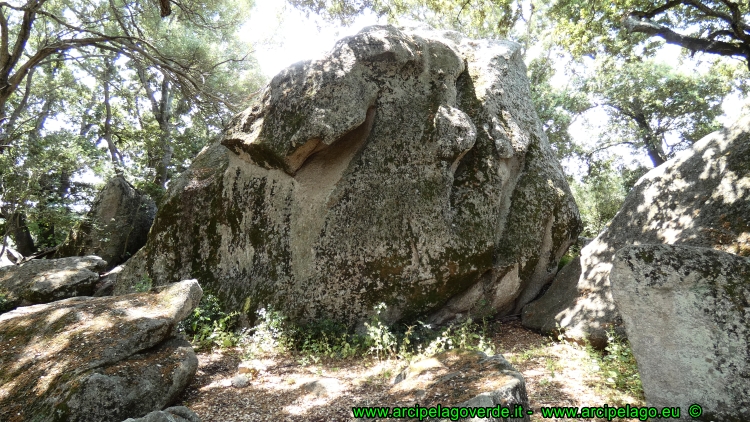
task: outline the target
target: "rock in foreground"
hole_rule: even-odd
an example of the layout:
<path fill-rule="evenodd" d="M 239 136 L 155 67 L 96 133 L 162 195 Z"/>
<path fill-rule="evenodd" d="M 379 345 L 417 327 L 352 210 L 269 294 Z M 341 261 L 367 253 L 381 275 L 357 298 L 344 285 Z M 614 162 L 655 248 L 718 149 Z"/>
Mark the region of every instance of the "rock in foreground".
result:
<path fill-rule="evenodd" d="M 614 298 L 623 318 L 630 343 L 637 361 L 648 406 L 665 407 L 681 406 L 681 415 L 687 420 L 688 406 L 698 403 L 703 409 L 703 416 L 692 420 L 723 422 L 750 421 L 750 259 L 706 248 L 684 247 L 661 245 L 644 245 L 624 248 L 616 253 L 611 276 Z"/>
<path fill-rule="evenodd" d="M 223 141 L 203 151 L 184 174 L 171 185 L 144 248 L 129 261 L 118 279 L 115 294 L 127 293 L 146 275 L 158 285 L 196 276 L 230 308 L 250 313 L 269 304 L 297 322 L 328 318 L 351 324 L 365 322 L 381 302 L 387 306 L 381 317 L 386 323 L 424 317 L 432 324 L 467 315 L 507 314 L 533 299 L 554 273 L 557 263 L 580 229 L 579 215 L 561 168 L 550 149 L 532 103 L 520 46 L 508 41 L 470 40 L 455 32 L 402 31 L 389 26 L 373 26 L 342 40 L 321 60 L 296 64 L 277 75 L 249 108 L 237 117 Z"/>
<path fill-rule="evenodd" d="M 99 280 L 99 272 L 103 271 L 107 263 L 97 256 L 88 256 L 53 259 L 31 260 L 21 265 L 14 265 L 0 268 L 0 293 L 4 295 L 6 299 L 5 309 L 9 310 L 19 306 L 47 303 L 62 299 L 78 296 L 91 296 L 94 292 L 94 287 Z"/>
<path fill-rule="evenodd" d="M 138 251 L 145 243 L 156 212 L 156 205 L 150 197 L 138 191 L 119 174 L 110 180 L 98 194 L 90 210 L 82 221 L 72 229 L 64 243 L 57 250 L 55 257 L 94 255 L 102 257 L 108 264 L 107 269 L 110 269 L 125 261 Z"/>
<path fill-rule="evenodd" d="M 190 313 L 200 300 L 202 291 L 196 280 L 172 284 L 161 291 L 103 298 L 72 298 L 48 304 L 24 307 L 0 316 L 0 400 L 0 420 L 10 422 L 33 421 L 112 421 L 141 416 L 169 405 L 190 382 L 197 368 L 197 359 L 189 343 L 174 336 L 176 324 Z"/>
<path fill-rule="evenodd" d="M 732 126 L 706 136 L 691 148 L 646 174 L 637 183 L 608 227 L 581 251 L 581 269 L 578 277 L 565 268 L 542 298 L 525 306 L 522 317 L 524 325 L 533 329 L 548 331 L 549 327 L 561 326 L 567 336 L 577 339 L 587 338 L 596 345 L 603 346 L 607 340 L 606 330 L 612 329 L 624 335 L 620 315 L 612 299 L 609 274 L 615 252 L 625 246 L 640 244 L 669 244 L 707 247 L 743 256 L 750 256 L 750 145 L 750 117 L 745 117 Z"/>

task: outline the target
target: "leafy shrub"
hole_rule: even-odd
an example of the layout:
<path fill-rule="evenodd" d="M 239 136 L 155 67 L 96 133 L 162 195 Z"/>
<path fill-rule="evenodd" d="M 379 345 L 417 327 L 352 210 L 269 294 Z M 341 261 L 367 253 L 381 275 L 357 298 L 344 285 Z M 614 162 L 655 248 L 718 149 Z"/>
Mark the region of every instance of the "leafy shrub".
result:
<path fill-rule="evenodd" d="M 589 354 L 597 363 L 600 369 L 600 372 L 606 384 L 615 389 L 632 395 L 639 398 L 644 399 L 643 389 L 636 361 L 629 343 L 627 339 L 620 338 L 613 332 L 608 332 L 608 343 L 604 351 L 598 351 L 589 346 L 587 348 Z"/>
<path fill-rule="evenodd" d="M 7 297 L 6 293 L 2 291 L 0 291 L 0 314 L 1 314 L 10 310 L 10 302 Z"/>
<path fill-rule="evenodd" d="M 495 354 L 487 337 L 487 324 L 478 325 L 471 319 L 438 330 L 422 322 L 411 325 L 391 327 L 384 322 L 381 317 L 386 308 L 386 304 L 379 304 L 374 309 L 375 313 L 364 325 L 364 330 L 357 334 L 347 326 L 331 320 L 321 320 L 302 326 L 296 326 L 289 324 L 276 313 L 263 311 L 259 315 L 262 322 L 254 329 L 251 350 L 263 349 L 263 344 L 272 344 L 274 348 L 280 344 L 302 353 L 301 364 L 316 363 L 325 358 L 329 359 L 371 355 L 378 359 L 398 359 L 411 360 L 418 357 L 428 356 L 455 348 L 481 350 L 489 354 Z"/>
<path fill-rule="evenodd" d="M 241 333 L 239 344 L 243 349 L 243 357 L 247 359 L 253 358 L 260 355 L 277 351 L 286 351 L 291 349 L 292 339 L 294 331 L 286 321 L 286 317 L 279 312 L 269 309 L 262 308 L 257 311 L 258 317 L 258 322 L 256 326 Z"/>
<path fill-rule="evenodd" d="M 180 323 L 180 329 L 186 333 L 196 348 L 205 348 L 213 345 L 224 348 L 233 346 L 237 344 L 239 340 L 239 335 L 234 332 L 238 321 L 239 312 L 227 313 L 223 311 L 219 299 L 210 293 L 203 296 L 198 306 L 187 318 Z"/>
<path fill-rule="evenodd" d="M 146 274 L 144 274 L 139 281 L 135 284 L 134 288 L 136 292 L 145 293 L 143 292 L 148 292 L 153 286 L 153 281 L 151 277 Z"/>

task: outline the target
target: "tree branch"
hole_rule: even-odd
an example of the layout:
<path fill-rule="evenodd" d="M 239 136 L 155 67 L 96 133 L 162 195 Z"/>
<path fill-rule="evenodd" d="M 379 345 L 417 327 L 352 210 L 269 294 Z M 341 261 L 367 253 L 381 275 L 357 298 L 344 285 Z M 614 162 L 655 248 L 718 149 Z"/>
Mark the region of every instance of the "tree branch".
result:
<path fill-rule="evenodd" d="M 737 56 L 742 57 L 750 64 L 747 45 L 721 41 L 711 40 L 689 36 L 682 35 L 664 26 L 655 23 L 649 20 L 638 19 L 638 14 L 632 14 L 623 19 L 623 24 L 628 32 L 642 33 L 651 36 L 658 36 L 664 39 L 668 43 L 680 46 L 694 52 L 699 51 L 726 56 Z"/>

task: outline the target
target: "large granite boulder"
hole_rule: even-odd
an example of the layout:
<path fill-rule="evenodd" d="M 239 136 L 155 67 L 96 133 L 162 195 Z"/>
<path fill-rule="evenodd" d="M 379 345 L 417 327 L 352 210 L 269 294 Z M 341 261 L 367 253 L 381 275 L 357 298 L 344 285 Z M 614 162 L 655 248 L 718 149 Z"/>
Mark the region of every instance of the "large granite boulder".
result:
<path fill-rule="evenodd" d="M 129 417 L 138 417 L 164 408 L 172 402 L 190 382 L 197 368 L 197 359 L 189 343 L 183 339 L 174 337 L 176 325 L 196 307 L 202 295 L 202 290 L 195 279 L 171 285 L 158 291 L 105 298 L 72 298 L 52 303 L 24 307 L 0 316 L 0 420 L 9 422 L 34 421 L 121 421 Z"/>
<path fill-rule="evenodd" d="M 683 419 L 722 422 L 750 421 L 750 259 L 708 248 L 661 245 L 643 245 L 624 248 L 617 252 L 610 275 L 614 299 L 621 313 L 632 349 L 638 364 L 647 404 L 658 407 L 680 407 Z M 704 409 L 700 418 L 688 418 L 688 408 L 697 403 Z"/>
<path fill-rule="evenodd" d="M 444 408 L 451 407 L 456 410 L 446 410 L 445 414 L 430 415 L 427 413 L 420 415 L 420 420 L 435 421 L 445 421 L 462 419 L 480 422 L 530 421 L 527 412 L 530 408 L 524 378 L 511 364 L 500 355 L 488 356 L 482 352 L 455 349 L 413 363 L 399 374 L 387 394 L 378 400 L 394 408 L 398 407 L 407 408 L 417 404 L 427 412 L 427 408 L 440 406 Z M 472 418 L 450 412 L 459 412 L 459 408 L 482 408 L 485 413 L 487 408 L 496 409 L 488 415 L 479 413 Z M 500 407 L 508 408 L 509 414 L 503 415 Z"/>
<path fill-rule="evenodd" d="M 87 256 L 56 259 L 31 260 L 19 265 L 14 265 L 0 268 L 0 292 L 5 298 L 4 310 L 9 310 L 19 306 L 47 303 L 62 299 L 78 296 L 91 296 L 94 292 L 94 288 L 99 280 L 99 273 L 103 271 L 107 263 L 97 256 Z"/>
<path fill-rule="evenodd" d="M 149 230 L 155 217 L 156 205 L 149 196 L 138 191 L 119 174 L 110 179 L 97 196 L 90 210 L 82 221 L 73 228 L 66 239 L 54 255 L 58 257 L 96 255 L 101 257 L 108 263 L 107 270 L 124 262 L 134 254 L 145 244 Z"/>
<path fill-rule="evenodd" d="M 298 321 L 328 318 L 353 324 L 366 320 L 378 303 L 387 305 L 381 317 L 387 323 L 421 317 L 435 324 L 469 314 L 509 313 L 533 299 L 554 273 L 559 259 L 579 232 L 580 218 L 562 171 L 550 148 L 532 104 L 520 45 L 506 41 L 469 40 L 457 33 L 399 29 L 389 26 L 373 26 L 338 42 L 325 58 L 293 65 L 276 76 L 246 111 L 237 116 L 222 142 L 204 149 L 185 173 L 171 185 L 144 248 L 129 261 L 119 276 L 114 294 L 130 292 L 139 279 L 150 277 L 157 285 L 195 276 L 228 307 L 249 312 L 270 305 Z"/>
<path fill-rule="evenodd" d="M 587 338 L 596 345 L 607 344 L 606 331 L 612 329 L 623 336 L 622 320 L 612 299 L 609 274 L 615 252 L 625 246 L 643 244 L 669 244 L 707 247 L 743 256 L 750 256 L 750 144 L 750 117 L 746 117 L 729 127 L 706 136 L 689 149 L 643 176 L 626 198 L 622 207 L 608 227 L 581 251 L 581 263 L 578 276 L 565 268 L 541 298 L 529 304 L 523 309 L 522 320 L 526 327 L 547 331 L 558 324 L 569 337 L 576 339 Z"/>

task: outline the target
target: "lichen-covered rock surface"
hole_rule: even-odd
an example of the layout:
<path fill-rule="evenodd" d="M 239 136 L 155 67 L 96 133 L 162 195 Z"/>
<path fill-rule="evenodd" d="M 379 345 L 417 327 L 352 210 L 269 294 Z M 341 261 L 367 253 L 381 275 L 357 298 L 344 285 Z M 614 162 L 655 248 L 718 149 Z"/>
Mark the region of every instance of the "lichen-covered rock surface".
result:
<path fill-rule="evenodd" d="M 684 420 L 735 422 L 750 420 L 750 259 L 708 248 L 661 245 L 643 245 L 623 248 L 615 255 L 611 276 L 613 296 L 622 316 L 631 346 L 638 365 L 648 406 L 665 407 L 679 406 Z M 697 403 L 704 409 L 701 418 L 688 418 L 688 407 Z"/>
<path fill-rule="evenodd" d="M 247 110 L 237 117 L 221 143 L 206 148 L 183 175 L 171 185 L 144 248 L 129 261 L 119 276 L 114 294 L 126 293 L 145 276 L 159 285 L 194 276 L 230 308 L 252 311 L 270 305 L 298 322 L 326 318 L 354 324 L 367 320 L 377 304 L 386 303 L 385 323 L 422 317 L 436 324 L 463 315 L 508 314 L 534 298 L 555 272 L 558 260 L 579 232 L 579 214 L 562 172 L 551 151 L 532 104 L 520 46 L 509 41 L 469 40 L 454 32 L 436 32 L 424 29 L 400 30 L 390 26 L 372 26 L 339 41 L 325 58 L 293 65 L 276 76 Z"/>
<path fill-rule="evenodd" d="M 9 422 L 34 421 L 119 421 L 131 417 L 139 417 L 168 406 L 190 382 L 197 368 L 197 359 L 190 344 L 186 340 L 174 337 L 177 323 L 188 315 L 198 304 L 203 292 L 195 279 L 173 284 L 158 291 L 105 298 L 72 298 L 52 303 L 25 307 L 0 315 L 0 420 Z"/>
<path fill-rule="evenodd" d="M 500 355 L 488 356 L 482 352 L 459 349 L 454 349 L 413 363 L 399 374 L 389 392 L 379 400 L 391 407 L 412 407 L 416 404 L 423 408 L 436 407 L 439 403 L 442 407 L 495 408 L 495 414 L 465 420 L 494 422 L 517 421 L 530 421 L 527 412 L 530 408 L 524 378 L 511 364 Z M 458 420 L 458 415 L 453 415 L 440 414 L 434 417 L 420 418 L 429 421 L 439 421 Z M 503 417 L 499 407 L 509 408 L 510 416 Z"/>
<path fill-rule="evenodd" d="M 56 252 L 55 257 L 95 255 L 102 257 L 108 263 L 107 270 L 124 262 L 139 250 L 146 242 L 148 233 L 155 217 L 156 205 L 149 196 L 137 190 L 120 174 L 109 180 L 97 196 L 90 210 L 82 221 L 73 228 L 66 239 Z"/>
<path fill-rule="evenodd" d="M 547 331 L 558 324 L 569 337 L 576 339 L 587 338 L 596 345 L 606 344 L 607 336 L 606 331 L 612 329 L 624 335 L 621 317 L 612 298 L 609 275 L 615 252 L 625 246 L 643 244 L 673 244 L 712 248 L 741 256 L 750 256 L 750 152 L 750 117 L 746 117 L 729 127 L 706 136 L 689 149 L 643 176 L 626 198 L 622 207 L 608 227 L 581 251 L 581 267 L 578 278 L 563 269 L 563 277 L 556 278 L 546 293 L 539 299 L 527 305 L 523 310 L 522 321 L 526 327 Z"/>
<path fill-rule="evenodd" d="M 4 298 L 4 305 L 0 311 L 9 310 L 19 306 L 27 306 L 33 304 L 41 304 L 72 297 L 81 296 L 91 296 L 94 292 L 94 287 L 99 280 L 99 272 L 103 271 L 107 263 L 98 256 L 87 256 L 83 257 L 72 257 L 57 259 L 30 260 L 20 265 L 13 265 L 0 268 L 0 293 Z"/>

